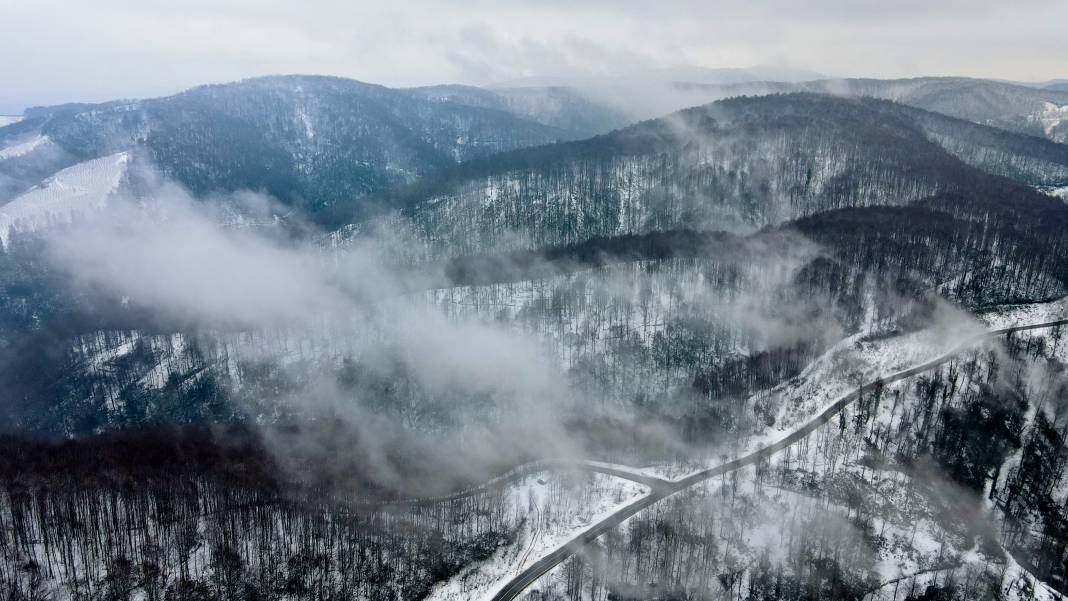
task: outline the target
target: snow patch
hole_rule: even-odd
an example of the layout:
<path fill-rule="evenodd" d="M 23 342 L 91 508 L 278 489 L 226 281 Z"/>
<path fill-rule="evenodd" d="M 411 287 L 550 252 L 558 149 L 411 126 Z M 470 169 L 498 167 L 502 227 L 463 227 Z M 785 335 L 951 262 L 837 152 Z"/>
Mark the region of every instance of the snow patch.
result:
<path fill-rule="evenodd" d="M 0 149 L 0 160 L 5 160 L 25 155 L 31 152 L 40 146 L 50 141 L 47 136 L 39 135 L 29 140 L 11 145 Z"/>
<path fill-rule="evenodd" d="M 999 329 L 1027 324 L 1045 323 L 1068 318 L 1068 296 L 1055 301 L 1014 305 L 1005 305 L 997 307 L 980 315 L 979 317 L 990 329 Z"/>
<path fill-rule="evenodd" d="M 302 106 L 298 106 L 297 109 L 298 116 L 304 129 L 305 135 L 308 140 L 314 139 L 316 133 L 313 122 L 305 108 Z"/>
<path fill-rule="evenodd" d="M 1068 121 L 1068 105 L 1061 106 L 1049 101 L 1045 101 L 1041 112 L 1035 113 L 1031 118 L 1040 124 L 1047 137 L 1055 140 L 1055 130 L 1060 127 L 1062 123 Z"/>
<path fill-rule="evenodd" d="M 1041 190 L 1048 195 L 1059 198 L 1067 202 L 1068 202 L 1068 186 L 1061 186 L 1063 187 L 1046 188 Z"/>
<path fill-rule="evenodd" d="M 7 247 L 12 232 L 24 232 L 37 231 L 55 222 L 68 223 L 81 211 L 100 209 L 105 206 L 109 197 L 118 187 L 125 172 L 129 159 L 128 153 L 124 152 L 84 162 L 60 171 L 37 186 L 0 207 L 0 246 Z"/>
<path fill-rule="evenodd" d="M 23 120 L 24 117 L 22 116 L 0 115 L 0 127 L 3 127 L 17 123 Z"/>
<path fill-rule="evenodd" d="M 1010 554 L 1006 554 L 1006 569 L 1001 584 L 1001 591 L 1002 598 L 1008 601 L 1063 601 L 1065 597 L 1045 583 L 1037 579 L 1017 562 Z"/>
<path fill-rule="evenodd" d="M 701 463 L 674 464 L 670 463 L 636 467 L 620 464 L 589 460 L 585 460 L 584 463 L 591 466 L 613 470 L 638 477 L 655 478 L 672 482 L 676 482 L 703 470 L 708 467 Z"/>

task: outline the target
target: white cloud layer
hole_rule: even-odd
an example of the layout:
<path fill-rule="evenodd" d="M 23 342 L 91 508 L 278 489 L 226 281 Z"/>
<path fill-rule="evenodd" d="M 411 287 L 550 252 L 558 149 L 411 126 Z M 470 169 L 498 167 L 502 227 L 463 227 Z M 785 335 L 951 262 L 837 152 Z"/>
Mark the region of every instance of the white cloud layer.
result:
<path fill-rule="evenodd" d="M 258 2 L 239 0 L 164 2 L 160 0 L 75 2 L 68 0 L 0 0 L 0 106 L 159 95 L 202 83 L 232 80 L 255 75 L 299 72 L 337 75 L 396 86 L 454 82 L 480 84 L 530 77 L 611 76 L 642 69 L 681 66 L 745 67 L 757 64 L 791 64 L 838 76 L 889 77 L 948 74 L 1028 80 L 1068 77 L 1068 3 L 1061 0 L 898 2 L 866 0 L 754 0 L 648 2 L 633 0 L 544 1 L 416 0 L 389 3 L 345 0 Z"/>

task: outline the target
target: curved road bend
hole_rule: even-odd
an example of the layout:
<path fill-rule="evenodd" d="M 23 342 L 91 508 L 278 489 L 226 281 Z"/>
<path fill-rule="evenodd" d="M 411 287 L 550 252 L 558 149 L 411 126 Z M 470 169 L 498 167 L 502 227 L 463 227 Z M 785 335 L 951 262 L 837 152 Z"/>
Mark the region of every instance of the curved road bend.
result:
<path fill-rule="evenodd" d="M 950 351 L 934 359 L 863 385 L 856 390 L 843 396 L 813 419 L 780 441 L 744 456 L 697 473 L 680 480 L 655 487 L 649 495 L 617 511 L 533 564 L 525 571 L 511 580 L 493 597 L 491 601 L 512 601 L 542 576 L 606 532 L 651 505 L 678 492 L 716 476 L 732 472 L 765 459 L 806 437 L 833 417 L 866 389 L 873 387 L 879 382 L 890 384 L 944 364 L 961 352 L 981 341 L 1014 332 L 1052 327 L 1068 324 L 1068 318 L 1049 322 L 991 330 L 971 337 Z"/>
<path fill-rule="evenodd" d="M 661 487 L 674 485 L 671 481 L 594 462 L 580 461 L 560 461 L 537 461 L 521 465 L 504 474 L 465 490 L 445 495 L 394 500 L 390 501 L 356 501 L 355 505 L 361 507 L 392 507 L 435 504 L 466 498 L 513 483 L 537 472 L 556 469 L 573 469 L 605 474 L 636 482 L 654 490 Z"/>

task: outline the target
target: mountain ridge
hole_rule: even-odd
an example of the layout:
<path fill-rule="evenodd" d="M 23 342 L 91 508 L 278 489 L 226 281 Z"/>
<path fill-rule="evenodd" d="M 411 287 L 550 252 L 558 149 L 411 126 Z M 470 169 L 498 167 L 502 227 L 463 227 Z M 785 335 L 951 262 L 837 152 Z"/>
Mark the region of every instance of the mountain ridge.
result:
<path fill-rule="evenodd" d="M 739 97 L 685 110 L 590 139 L 519 150 L 468 163 L 408 187 L 391 190 L 371 200 L 387 211 L 402 210 L 437 250 L 459 247 L 466 252 L 480 252 L 509 229 L 530 237 L 534 245 L 580 242 L 586 236 L 632 234 L 685 225 L 699 229 L 753 229 L 827 209 L 872 204 L 903 204 L 956 189 L 976 190 L 998 175 L 1032 187 L 1068 180 L 1068 146 L 1029 136 L 1007 132 L 882 100 L 800 93 L 757 97 Z"/>
<path fill-rule="evenodd" d="M 284 76 L 249 79 L 238 83 L 201 86 L 170 96 L 153 99 L 31 109 L 23 121 L 0 129 L 0 144 L 11 145 L 34 135 L 46 135 L 59 151 L 53 156 L 31 152 L 14 160 L 0 161 L 0 193 L 6 188 L 8 198 L 36 183 L 34 174 L 54 172 L 77 162 L 121 151 L 131 151 L 149 158 L 154 166 L 199 194 L 245 189 L 266 191 L 285 203 L 311 210 L 415 178 L 457 162 L 520 146 L 555 141 L 572 135 L 562 130 L 529 121 L 498 109 L 424 100 L 413 94 L 347 79 L 316 76 Z"/>

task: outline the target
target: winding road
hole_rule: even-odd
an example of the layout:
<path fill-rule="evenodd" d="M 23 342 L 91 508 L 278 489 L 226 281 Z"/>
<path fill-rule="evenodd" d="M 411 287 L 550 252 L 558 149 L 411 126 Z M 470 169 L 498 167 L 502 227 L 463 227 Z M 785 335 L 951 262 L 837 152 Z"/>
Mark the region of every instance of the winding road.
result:
<path fill-rule="evenodd" d="M 541 471 L 568 469 L 594 472 L 630 480 L 651 488 L 671 484 L 673 482 L 627 469 L 622 466 L 617 467 L 599 462 L 580 460 L 548 460 L 531 462 L 520 465 L 505 473 L 475 486 L 458 492 L 437 496 L 390 500 L 362 501 L 358 500 L 351 503 L 353 506 L 366 508 L 386 508 L 419 505 L 428 505 L 457 500 L 474 496 L 490 490 L 497 489 Z"/>
<path fill-rule="evenodd" d="M 773 444 L 736 459 L 696 473 L 677 481 L 660 481 L 652 484 L 651 493 L 635 502 L 620 509 L 536 562 L 509 582 L 493 597 L 492 601 L 510 601 L 516 598 L 543 575 L 566 560 L 603 534 L 644 509 L 672 495 L 716 476 L 726 474 L 756 463 L 775 454 L 809 435 L 856 399 L 866 389 L 870 389 L 880 383 L 884 385 L 896 382 L 944 364 L 960 353 L 982 341 L 1015 332 L 1054 327 L 1068 324 L 1068 318 L 1055 321 L 997 329 L 981 333 L 970 338 L 950 351 L 932 360 L 872 381 L 841 397 L 817 416 L 789 435 Z"/>

